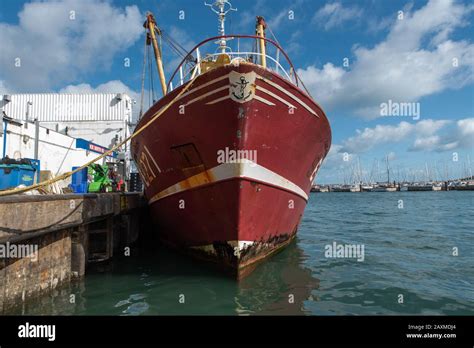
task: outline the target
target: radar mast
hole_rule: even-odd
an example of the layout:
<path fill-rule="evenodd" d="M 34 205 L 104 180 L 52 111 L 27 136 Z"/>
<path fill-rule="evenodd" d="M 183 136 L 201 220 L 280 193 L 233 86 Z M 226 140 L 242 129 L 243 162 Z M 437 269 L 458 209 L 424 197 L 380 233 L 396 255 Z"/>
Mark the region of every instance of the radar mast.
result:
<path fill-rule="evenodd" d="M 233 11 L 237 11 L 237 9 L 232 7 L 232 4 L 227 0 L 215 0 L 212 4 L 204 3 L 206 6 L 210 7 L 212 11 L 216 13 L 218 16 L 219 27 L 218 28 L 219 36 L 225 36 L 225 18 L 228 12 Z M 219 46 L 220 53 L 225 53 L 226 49 L 228 48 L 226 38 L 221 38 L 216 42 Z"/>

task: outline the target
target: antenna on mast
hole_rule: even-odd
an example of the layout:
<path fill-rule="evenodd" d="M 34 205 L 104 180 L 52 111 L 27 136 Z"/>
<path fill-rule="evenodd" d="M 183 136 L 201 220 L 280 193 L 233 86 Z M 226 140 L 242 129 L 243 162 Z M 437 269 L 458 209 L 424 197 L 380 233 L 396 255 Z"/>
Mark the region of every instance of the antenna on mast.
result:
<path fill-rule="evenodd" d="M 219 27 L 218 28 L 219 36 L 225 36 L 225 17 L 229 11 L 237 11 L 237 9 L 232 7 L 232 4 L 227 0 L 216 0 L 211 4 L 207 4 L 209 3 L 204 2 L 205 6 L 210 7 L 212 11 L 218 14 Z M 221 38 L 216 42 L 219 46 L 221 53 L 225 53 L 227 47 L 227 43 L 225 38 Z"/>

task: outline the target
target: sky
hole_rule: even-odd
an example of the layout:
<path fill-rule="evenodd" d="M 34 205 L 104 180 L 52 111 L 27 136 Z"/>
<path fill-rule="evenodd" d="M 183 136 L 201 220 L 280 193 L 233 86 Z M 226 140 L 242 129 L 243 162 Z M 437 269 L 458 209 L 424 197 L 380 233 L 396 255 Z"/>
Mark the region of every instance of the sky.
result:
<path fill-rule="evenodd" d="M 474 5 L 471 1 L 439 0 L 392 1 L 372 0 L 345 1 L 293 0 L 232 0 L 232 4 L 239 11 L 230 13 L 226 22 L 226 33 L 253 34 L 256 15 L 264 16 L 269 27 L 288 54 L 307 88 L 326 113 L 332 127 L 332 147 L 316 178 L 317 183 L 350 183 L 356 181 L 386 181 L 387 161 L 393 180 L 424 180 L 466 177 L 474 171 Z M 137 100 L 135 110 L 139 109 L 143 55 L 144 33 L 143 23 L 146 11 L 153 11 L 161 29 L 187 49 L 208 37 L 217 35 L 217 18 L 200 0 L 67 0 L 23 1 L 2 0 L 0 8 L 0 94 L 12 93 L 59 92 L 79 93 L 100 92 L 127 93 Z M 164 45 L 165 71 L 169 75 L 180 60 Z"/>

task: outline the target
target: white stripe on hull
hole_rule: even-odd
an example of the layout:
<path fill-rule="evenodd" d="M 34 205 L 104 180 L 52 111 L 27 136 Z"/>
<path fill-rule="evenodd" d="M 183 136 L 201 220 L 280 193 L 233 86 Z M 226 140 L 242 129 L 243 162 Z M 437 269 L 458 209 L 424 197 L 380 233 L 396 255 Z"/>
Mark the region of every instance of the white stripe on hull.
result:
<path fill-rule="evenodd" d="M 296 109 L 296 107 L 284 99 L 280 97 L 272 92 L 260 86 L 257 86 L 256 89 L 265 93 L 278 100 L 289 107 L 290 108 Z"/>
<path fill-rule="evenodd" d="M 226 85 L 225 86 L 212 90 L 193 99 L 189 101 L 185 104 L 187 106 L 195 102 L 203 99 L 209 96 L 224 90 L 229 89 L 229 87 L 230 86 Z"/>
<path fill-rule="evenodd" d="M 150 204 L 169 196 L 208 184 L 235 178 L 243 178 L 253 180 L 260 182 L 289 191 L 301 197 L 307 201 L 308 197 L 304 190 L 294 183 L 274 172 L 249 160 L 232 163 L 225 163 L 217 166 L 209 170 L 201 172 L 163 190 L 153 196 L 149 201 Z"/>
<path fill-rule="evenodd" d="M 227 95 L 226 96 L 218 98 L 207 103 L 206 104 L 206 105 L 210 105 L 215 104 L 222 101 L 229 99 L 231 98 L 229 97 L 231 96 Z"/>
<path fill-rule="evenodd" d="M 275 83 L 259 75 L 257 75 L 257 79 L 259 79 L 272 86 L 285 94 L 300 104 L 307 110 L 311 113 L 319 118 L 319 115 L 312 109 L 310 107 L 297 97 L 282 87 Z"/>
<path fill-rule="evenodd" d="M 257 95 L 255 95 L 253 99 L 257 100 L 266 104 L 270 106 L 274 106 L 275 104 L 266 99 L 261 97 Z"/>
<path fill-rule="evenodd" d="M 302 106 L 312 114 L 318 117 L 320 116 L 312 109 L 300 99 L 282 87 L 275 83 L 257 74 L 256 78 L 272 86 L 291 98 Z M 176 100 L 180 100 L 204 88 L 214 84 L 218 82 L 229 78 L 229 73 L 218 78 L 214 79 L 186 92 Z M 199 96 L 187 102 L 186 105 L 187 106 L 206 97 L 224 90 L 230 87 L 227 85 L 222 87 L 215 89 Z M 284 99 L 272 92 L 265 88 L 260 86 L 256 86 L 256 89 L 261 91 L 273 97 L 283 103 L 289 107 L 297 108 Z M 266 104 L 271 106 L 275 105 L 275 104 L 255 94 L 254 98 Z M 207 103 L 208 104 L 214 104 L 221 101 L 228 99 L 223 97 Z M 162 107 L 157 113 L 161 111 Z"/>
<path fill-rule="evenodd" d="M 225 96 L 224 96 L 211 101 L 205 104 L 208 105 L 212 105 L 225 100 L 230 99 L 231 99 L 229 95 Z M 255 95 L 254 95 L 253 99 L 257 100 L 271 106 L 274 106 L 275 104 L 259 96 Z"/>
<path fill-rule="evenodd" d="M 181 95 L 179 99 L 181 99 L 201 89 L 218 82 L 228 78 L 229 74 L 227 74 L 203 84 L 203 85 L 200 86 L 190 90 L 182 95 Z"/>

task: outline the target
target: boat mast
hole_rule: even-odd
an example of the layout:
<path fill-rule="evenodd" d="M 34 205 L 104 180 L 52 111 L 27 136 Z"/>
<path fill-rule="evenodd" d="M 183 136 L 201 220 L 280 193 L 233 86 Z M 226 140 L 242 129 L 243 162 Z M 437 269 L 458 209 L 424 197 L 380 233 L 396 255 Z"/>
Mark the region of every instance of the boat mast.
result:
<path fill-rule="evenodd" d="M 260 54 L 262 67 L 266 68 L 266 51 L 265 42 L 264 37 L 265 39 L 265 34 L 266 24 L 263 17 L 259 16 L 257 16 L 256 27 L 256 35 L 260 37 L 259 42 Z"/>
<path fill-rule="evenodd" d="M 357 160 L 358 168 L 359 184 L 363 183 L 362 182 L 362 174 L 360 162 L 360 156 L 358 156 L 358 162 Z"/>
<path fill-rule="evenodd" d="M 472 170 L 471 164 L 470 157 L 471 156 L 467 155 L 468 167 L 468 172 L 470 181 L 471 180 L 473 179 Z"/>
<path fill-rule="evenodd" d="M 163 96 L 167 94 L 167 89 L 166 80 L 163 67 L 162 56 L 161 51 L 159 47 L 157 42 L 155 30 L 160 35 L 161 33 L 159 29 L 156 25 L 156 22 L 152 13 L 148 12 L 147 15 L 147 19 L 145 23 L 144 22 L 144 27 L 149 30 L 150 36 L 153 46 L 155 58 L 159 75 L 161 85 L 163 94 Z"/>
<path fill-rule="evenodd" d="M 215 0 L 213 4 L 203 3 L 207 6 L 210 7 L 212 11 L 218 14 L 219 27 L 218 28 L 219 36 L 225 36 L 225 20 L 226 14 L 230 11 L 237 11 L 237 9 L 232 7 L 232 5 L 229 1 L 225 0 Z M 216 42 L 219 46 L 220 53 L 225 53 L 227 46 L 227 39 L 223 37 Z"/>

